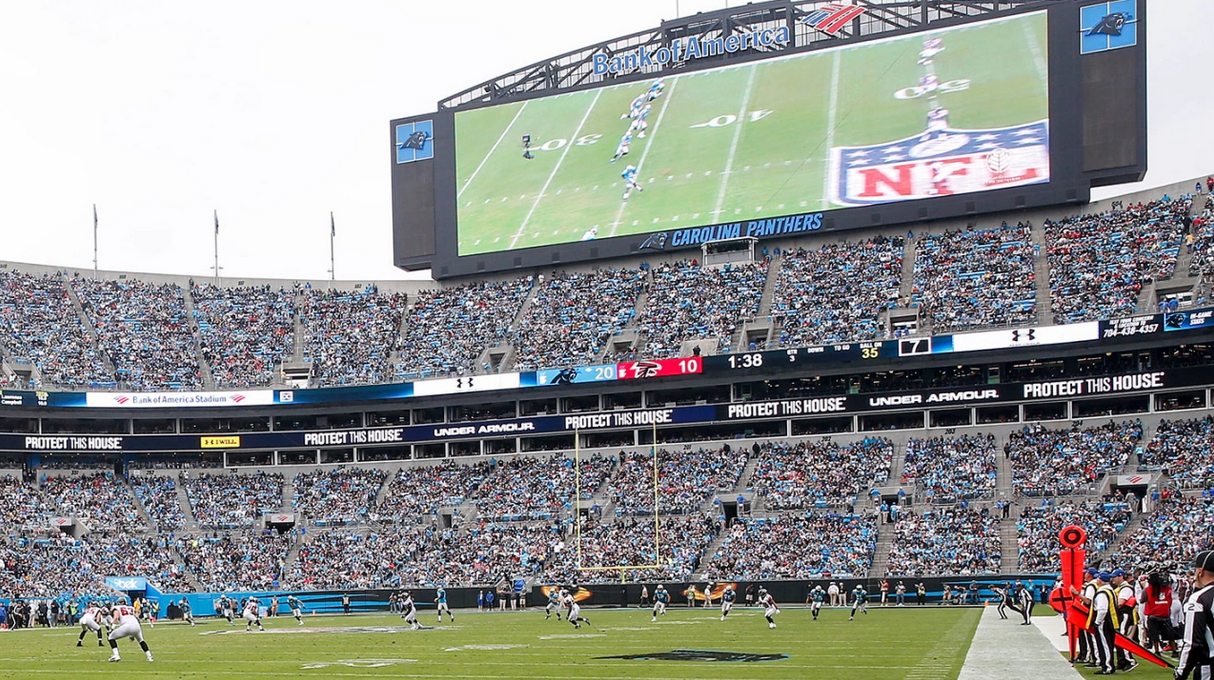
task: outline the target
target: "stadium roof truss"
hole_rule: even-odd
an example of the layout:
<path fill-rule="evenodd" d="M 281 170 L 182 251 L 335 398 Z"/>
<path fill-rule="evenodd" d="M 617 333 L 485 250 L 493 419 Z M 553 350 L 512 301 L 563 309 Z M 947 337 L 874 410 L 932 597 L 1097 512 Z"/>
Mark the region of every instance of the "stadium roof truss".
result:
<path fill-rule="evenodd" d="M 696 68 L 757 59 L 781 53 L 789 53 L 829 47 L 851 39 L 918 29 L 937 23 L 952 23 L 1033 6 L 1045 6 L 1058 0 L 851 0 L 847 2 L 775 0 L 709 12 L 662 22 L 661 26 L 571 51 L 484 82 L 438 102 L 439 110 L 474 107 L 607 84 L 614 80 L 629 80 L 677 73 L 690 67 L 686 60 L 662 64 L 654 63 L 622 72 L 595 74 L 594 61 L 597 54 L 611 57 L 643 51 L 652 52 L 689 37 L 711 40 L 786 27 L 790 40 L 786 43 L 694 59 Z M 850 5 L 865 10 L 831 33 L 809 25 L 805 20 L 824 11 L 835 12 Z"/>

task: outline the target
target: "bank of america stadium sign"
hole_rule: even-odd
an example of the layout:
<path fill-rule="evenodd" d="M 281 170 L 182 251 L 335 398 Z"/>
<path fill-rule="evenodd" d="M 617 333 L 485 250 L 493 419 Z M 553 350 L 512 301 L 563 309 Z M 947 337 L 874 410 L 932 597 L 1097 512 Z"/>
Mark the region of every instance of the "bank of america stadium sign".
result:
<path fill-rule="evenodd" d="M 789 45 L 790 33 L 787 25 L 772 29 L 763 29 L 712 38 L 705 36 L 693 36 L 672 42 L 669 47 L 642 48 L 614 56 L 602 53 L 593 56 L 593 71 L 595 75 L 615 74 L 683 62 L 705 57 L 710 57 L 762 48 L 770 48 Z"/>

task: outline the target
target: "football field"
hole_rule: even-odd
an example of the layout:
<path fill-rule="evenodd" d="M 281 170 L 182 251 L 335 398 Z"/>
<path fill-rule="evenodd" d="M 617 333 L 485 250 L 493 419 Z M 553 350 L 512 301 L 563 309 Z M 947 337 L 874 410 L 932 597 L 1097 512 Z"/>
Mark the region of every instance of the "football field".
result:
<path fill-rule="evenodd" d="M 109 647 L 101 648 L 91 636 L 80 649 L 76 647 L 77 628 L 0 632 L 0 677 L 7 678 L 276 678 L 489 678 L 543 680 L 570 678 L 634 679 L 638 678 L 730 680 L 821 677 L 842 680 L 924 678 L 957 678 L 982 610 L 927 607 L 923 610 L 876 610 L 849 623 L 847 610 L 824 610 L 818 622 L 804 609 L 787 609 L 777 615 L 778 629 L 769 629 L 759 610 L 737 609 L 722 623 L 717 609 L 674 609 L 653 624 L 648 610 L 584 610 L 593 625 L 576 630 L 565 621 L 545 620 L 542 610 L 499 613 L 460 612 L 454 624 L 437 625 L 432 611 L 420 617 L 427 629 L 411 632 L 398 616 L 372 615 L 307 617 L 302 628 L 291 618 L 265 619 L 267 632 L 244 633 L 243 626 L 229 627 L 226 621 L 207 620 L 194 627 L 168 621 L 144 632 L 156 660 L 149 664 L 135 643 L 120 641 L 121 663 L 107 663 Z"/>
<path fill-rule="evenodd" d="M 630 102 L 650 89 L 650 80 L 456 112 L 456 186 L 460 255 L 466 255 L 779 216 L 925 196 L 925 180 L 906 175 L 898 193 L 866 198 L 848 184 L 848 174 L 872 168 L 896 178 L 898 172 L 928 173 L 927 163 L 948 154 L 985 153 L 1006 146 L 1013 155 L 1034 152 L 1033 173 L 1014 178 L 1021 184 L 1048 181 L 1048 143 L 1039 132 L 1049 123 L 1046 13 L 1033 14 L 665 78 L 663 94 L 651 100 L 645 137 L 634 137 L 628 155 L 611 164 L 619 141 L 629 127 Z M 926 132 L 928 112 L 938 106 L 948 110 L 947 127 L 973 146 L 924 147 L 919 137 Z M 641 191 L 624 200 L 623 170 L 635 164 Z M 920 55 L 926 39 L 939 38 L 944 49 L 925 61 Z M 968 180 L 953 187 L 955 193 L 991 188 L 995 180 L 974 183 Z M 524 159 L 523 135 L 530 135 L 532 160 Z M 995 170 L 1002 174 L 1021 157 L 1012 155 Z M 903 169 L 898 162 L 920 160 L 922 168 Z M 921 79 L 936 78 L 929 88 Z"/>

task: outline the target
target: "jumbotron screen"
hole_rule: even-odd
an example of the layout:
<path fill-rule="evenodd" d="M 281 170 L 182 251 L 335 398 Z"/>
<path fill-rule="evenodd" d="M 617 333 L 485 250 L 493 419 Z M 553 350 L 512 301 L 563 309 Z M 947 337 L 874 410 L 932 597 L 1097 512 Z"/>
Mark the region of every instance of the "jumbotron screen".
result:
<path fill-rule="evenodd" d="M 455 112 L 455 161 L 459 256 L 797 215 L 854 207 L 1045 183 L 1050 180 L 1047 12 L 1042 11 L 836 48 Z"/>

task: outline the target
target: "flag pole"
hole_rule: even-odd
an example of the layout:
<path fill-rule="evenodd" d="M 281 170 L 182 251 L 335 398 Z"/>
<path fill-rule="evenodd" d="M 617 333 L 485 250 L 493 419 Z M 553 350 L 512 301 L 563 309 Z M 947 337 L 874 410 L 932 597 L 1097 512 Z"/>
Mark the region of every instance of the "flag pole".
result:
<path fill-rule="evenodd" d="M 335 281 L 335 224 L 333 212 L 331 210 L 330 215 L 331 221 L 330 244 L 330 254 L 331 266 L 329 271 L 331 280 L 331 282 Z"/>
<path fill-rule="evenodd" d="M 96 206 L 96 204 L 93 204 L 93 215 L 94 219 L 93 230 L 93 235 L 94 255 L 93 259 L 94 269 L 93 276 L 94 280 L 98 280 L 98 216 Z"/>

